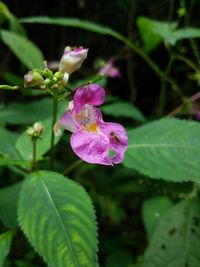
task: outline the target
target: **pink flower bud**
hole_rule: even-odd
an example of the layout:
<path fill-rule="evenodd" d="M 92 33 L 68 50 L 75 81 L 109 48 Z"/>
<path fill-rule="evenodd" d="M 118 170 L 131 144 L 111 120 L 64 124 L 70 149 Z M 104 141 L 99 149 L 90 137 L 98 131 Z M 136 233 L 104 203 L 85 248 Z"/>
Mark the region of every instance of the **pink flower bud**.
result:
<path fill-rule="evenodd" d="M 41 73 L 37 73 L 39 72 L 35 70 L 31 71 L 29 71 L 24 77 L 24 87 L 33 87 L 42 85 L 44 81 L 43 77 L 39 74 Z"/>
<path fill-rule="evenodd" d="M 67 73 L 70 74 L 79 69 L 86 58 L 87 57 L 88 49 L 85 49 L 81 47 L 77 48 L 75 47 L 73 48 L 69 46 L 67 46 L 64 51 L 64 53 L 60 61 L 59 67 L 59 71 L 63 73 Z"/>

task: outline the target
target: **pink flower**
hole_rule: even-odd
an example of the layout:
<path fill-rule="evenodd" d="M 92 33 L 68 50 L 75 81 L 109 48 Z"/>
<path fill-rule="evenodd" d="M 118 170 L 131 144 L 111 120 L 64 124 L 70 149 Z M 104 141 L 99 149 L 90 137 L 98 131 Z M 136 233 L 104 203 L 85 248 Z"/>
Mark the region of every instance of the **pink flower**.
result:
<path fill-rule="evenodd" d="M 73 102 L 70 102 L 67 110 L 59 120 L 54 128 L 57 133 L 58 126 L 61 126 L 73 133 L 70 140 L 71 146 L 74 152 L 83 160 L 89 163 L 94 163 L 106 165 L 111 165 L 123 162 L 124 154 L 127 148 L 128 140 L 124 127 L 117 123 L 105 122 L 103 120 L 101 111 L 95 107 L 100 105 L 104 102 L 105 92 L 103 88 L 96 84 L 92 84 L 77 89 L 74 96 Z M 114 152 L 114 156 L 110 156 L 110 151 Z"/>
<path fill-rule="evenodd" d="M 81 47 L 77 48 L 75 47 L 73 48 L 69 46 L 67 46 L 64 51 L 64 53 L 60 61 L 59 66 L 59 71 L 63 73 L 67 73 L 70 74 L 79 69 L 86 58 L 87 57 L 88 49 L 85 49 Z"/>
<path fill-rule="evenodd" d="M 106 65 L 102 67 L 99 71 L 100 76 L 101 75 L 104 75 L 112 78 L 121 77 L 121 74 L 118 68 L 116 66 L 115 68 L 114 61 L 115 60 L 111 59 L 106 63 Z"/>

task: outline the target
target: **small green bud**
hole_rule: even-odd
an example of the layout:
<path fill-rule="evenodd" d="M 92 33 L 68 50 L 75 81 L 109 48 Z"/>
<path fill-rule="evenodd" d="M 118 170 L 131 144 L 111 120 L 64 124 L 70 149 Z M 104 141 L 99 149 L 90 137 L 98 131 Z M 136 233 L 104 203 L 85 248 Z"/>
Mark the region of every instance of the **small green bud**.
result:
<path fill-rule="evenodd" d="M 28 127 L 27 131 L 26 132 L 27 134 L 33 138 L 37 138 L 41 136 L 43 131 L 44 127 L 42 123 L 43 122 L 36 122 L 32 127 Z"/>
<path fill-rule="evenodd" d="M 44 80 L 40 73 L 36 70 L 32 70 L 34 71 L 29 71 L 24 77 L 24 87 L 30 87 L 41 86 L 43 84 Z"/>

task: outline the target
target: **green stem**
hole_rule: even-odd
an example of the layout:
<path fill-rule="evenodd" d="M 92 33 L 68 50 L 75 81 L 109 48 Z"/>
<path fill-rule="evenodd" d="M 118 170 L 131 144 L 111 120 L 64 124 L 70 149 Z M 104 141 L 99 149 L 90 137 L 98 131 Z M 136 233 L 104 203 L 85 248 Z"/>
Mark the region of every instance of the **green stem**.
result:
<path fill-rule="evenodd" d="M 54 156 L 55 152 L 54 143 L 55 137 L 54 130 L 54 126 L 56 122 L 57 118 L 57 114 L 58 104 L 57 96 L 55 93 L 53 96 L 53 112 L 52 125 L 51 140 L 51 154 L 50 163 L 50 167 L 53 171 L 54 167 Z"/>
<path fill-rule="evenodd" d="M 82 160 L 78 160 L 76 161 L 68 167 L 61 173 L 64 175 L 66 175 L 67 174 L 82 163 L 84 162 Z"/>
<path fill-rule="evenodd" d="M 32 171 L 36 170 L 37 168 L 36 153 L 37 138 L 33 137 L 32 140 L 33 153 L 32 156 Z"/>
<path fill-rule="evenodd" d="M 164 78 L 162 80 L 161 84 L 161 88 L 159 104 L 159 116 L 162 116 L 164 111 L 165 104 L 166 92 L 167 79 L 169 75 L 174 61 L 174 57 L 173 54 L 171 54 L 169 60 L 164 74 Z"/>

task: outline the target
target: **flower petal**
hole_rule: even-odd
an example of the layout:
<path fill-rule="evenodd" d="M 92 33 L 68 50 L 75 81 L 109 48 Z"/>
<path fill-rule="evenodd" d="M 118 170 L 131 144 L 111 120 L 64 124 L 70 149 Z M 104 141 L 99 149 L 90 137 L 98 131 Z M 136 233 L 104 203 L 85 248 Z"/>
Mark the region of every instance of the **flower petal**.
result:
<path fill-rule="evenodd" d="M 91 104 L 95 106 L 99 106 L 100 105 L 104 102 L 105 96 L 105 90 L 100 86 L 96 84 L 90 84 L 90 85 L 78 88 L 75 93 L 74 98 L 74 107 L 77 114 L 82 108 L 85 104 Z"/>
<path fill-rule="evenodd" d="M 85 49 L 81 47 L 77 48 L 74 48 L 67 46 L 64 51 L 64 53 L 60 61 L 59 66 L 59 71 L 63 73 L 67 73 L 70 74 L 79 69 L 86 58 L 87 57 L 88 49 Z"/>
<path fill-rule="evenodd" d="M 70 142 L 73 150 L 76 154 L 78 156 L 83 160 L 89 163 L 95 163 L 105 165 L 112 165 L 112 162 L 109 157 L 109 140 L 106 136 L 98 134 L 94 134 L 80 130 L 79 130 L 72 134 Z"/>
<path fill-rule="evenodd" d="M 74 110 L 67 110 L 61 117 L 58 122 L 59 124 L 60 125 L 67 130 L 73 132 L 77 129 L 76 124 L 75 118 L 75 114 Z"/>
<path fill-rule="evenodd" d="M 110 149 L 111 149 L 117 154 L 111 158 L 112 162 L 116 164 L 122 162 L 124 158 L 124 154 L 127 148 L 128 143 L 128 139 L 125 128 L 121 125 L 117 123 L 113 123 L 109 122 L 107 123 L 103 123 L 99 124 L 99 128 L 102 133 L 106 135 L 109 139 L 110 145 Z"/>

